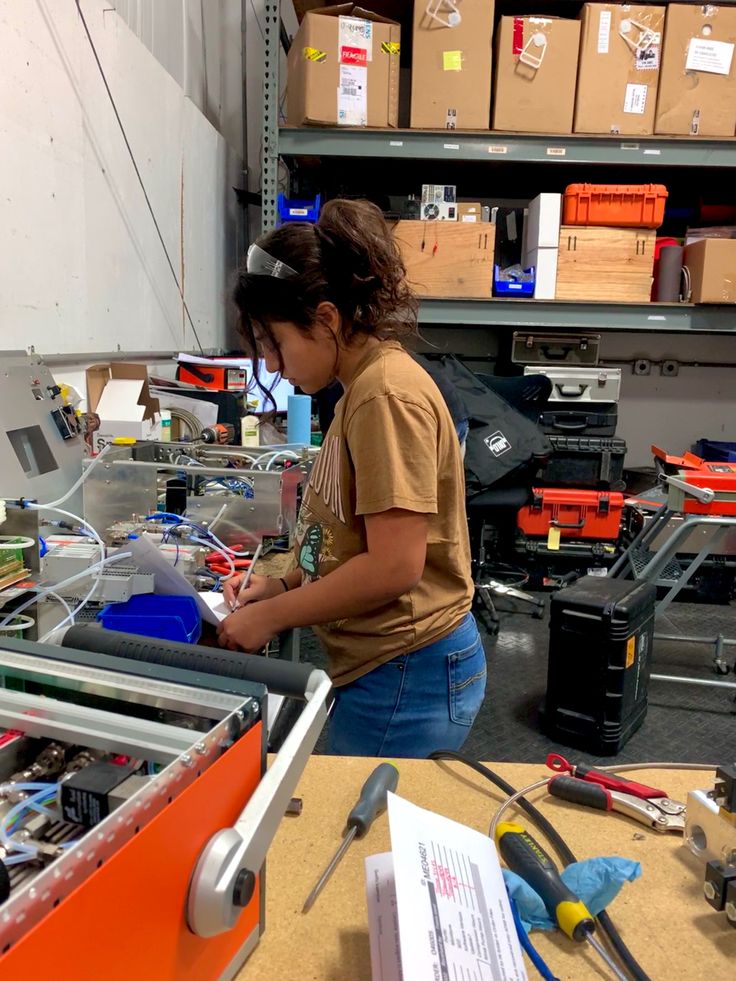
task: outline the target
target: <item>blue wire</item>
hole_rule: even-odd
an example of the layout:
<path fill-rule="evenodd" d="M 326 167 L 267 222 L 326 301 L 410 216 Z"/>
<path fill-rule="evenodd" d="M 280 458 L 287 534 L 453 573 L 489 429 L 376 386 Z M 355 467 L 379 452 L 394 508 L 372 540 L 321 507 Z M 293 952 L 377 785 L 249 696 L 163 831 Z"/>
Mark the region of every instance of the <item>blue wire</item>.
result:
<path fill-rule="evenodd" d="M 522 947 L 527 954 L 540 975 L 547 981 L 559 981 L 536 950 L 532 944 L 521 920 L 516 903 L 509 893 L 509 900 L 518 938 Z"/>

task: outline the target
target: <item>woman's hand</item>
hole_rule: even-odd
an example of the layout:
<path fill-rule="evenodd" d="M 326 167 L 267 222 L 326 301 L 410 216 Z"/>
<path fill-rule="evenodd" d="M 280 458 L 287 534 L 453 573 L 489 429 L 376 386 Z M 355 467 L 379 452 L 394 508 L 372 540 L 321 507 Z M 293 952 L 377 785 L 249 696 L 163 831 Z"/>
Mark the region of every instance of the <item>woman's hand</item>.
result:
<path fill-rule="evenodd" d="M 245 573 L 240 573 L 228 580 L 223 586 L 223 596 L 228 609 L 236 610 L 236 601 L 238 606 L 243 607 L 249 604 L 274 597 L 284 592 L 284 587 L 281 580 L 257 574 L 253 574 L 243 594 L 238 601 L 239 590 L 245 577 Z"/>
<path fill-rule="evenodd" d="M 280 628 L 275 624 L 269 608 L 270 604 L 255 604 L 251 598 L 248 605 L 240 608 L 221 621 L 217 629 L 218 641 L 220 646 L 233 651 L 242 650 L 253 653 L 261 649 L 278 633 Z M 281 586 L 276 579 L 276 585 Z M 257 577 L 263 579 L 268 577 Z"/>

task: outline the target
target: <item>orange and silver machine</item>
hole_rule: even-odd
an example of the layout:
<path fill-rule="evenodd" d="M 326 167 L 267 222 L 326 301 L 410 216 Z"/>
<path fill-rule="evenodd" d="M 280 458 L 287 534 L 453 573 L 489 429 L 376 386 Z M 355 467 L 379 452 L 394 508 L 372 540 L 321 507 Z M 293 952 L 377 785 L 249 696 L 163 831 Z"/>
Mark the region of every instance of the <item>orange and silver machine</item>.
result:
<path fill-rule="evenodd" d="M 206 981 L 234 977 L 264 931 L 264 864 L 266 853 L 326 718 L 331 686 L 327 676 L 312 666 L 126 635 L 83 624 L 69 628 L 58 646 L 7 638 L 0 643 L 0 911 L 0 978 L 56 977 L 63 981 L 154 981 Z M 305 705 L 275 759 L 266 767 L 265 718 L 269 691 L 300 699 Z"/>

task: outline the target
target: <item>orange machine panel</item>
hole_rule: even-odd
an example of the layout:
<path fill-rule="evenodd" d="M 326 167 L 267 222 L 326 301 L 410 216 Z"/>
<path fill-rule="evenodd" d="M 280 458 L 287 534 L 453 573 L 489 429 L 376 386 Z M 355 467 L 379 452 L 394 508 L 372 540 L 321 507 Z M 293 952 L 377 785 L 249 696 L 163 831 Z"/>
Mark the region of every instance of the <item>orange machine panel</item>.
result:
<path fill-rule="evenodd" d="M 262 883 L 259 878 L 254 895 L 232 931 L 207 939 L 192 935 L 186 924 L 186 900 L 191 873 L 205 844 L 215 832 L 234 823 L 262 776 L 262 723 L 258 723 L 97 871 L 0 958 L 0 978 L 55 978 L 81 981 L 206 981 L 220 977 L 251 933 L 259 928 Z"/>

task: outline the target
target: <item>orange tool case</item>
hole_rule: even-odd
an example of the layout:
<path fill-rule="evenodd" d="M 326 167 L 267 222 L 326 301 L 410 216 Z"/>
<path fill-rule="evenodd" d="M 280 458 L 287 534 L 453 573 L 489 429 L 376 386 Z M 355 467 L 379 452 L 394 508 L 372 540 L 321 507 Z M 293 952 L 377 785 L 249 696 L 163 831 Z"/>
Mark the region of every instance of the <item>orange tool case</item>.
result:
<path fill-rule="evenodd" d="M 177 369 L 177 380 L 181 382 L 204 388 L 220 391 L 243 393 L 247 388 L 247 372 L 241 359 L 234 359 L 229 365 L 225 359 L 220 358 L 210 364 L 179 362 Z"/>
<path fill-rule="evenodd" d="M 0 976 L 9 979 L 52 977 L 65 981 L 210 981 L 234 977 L 264 931 L 264 855 L 326 718 L 327 676 L 303 665 L 241 655 L 226 668 L 220 652 L 106 631 L 89 624 L 70 628 L 61 647 L 12 639 L 0 643 L 0 722 L 6 722 L 11 700 L 28 702 L 18 727 L 41 742 L 49 732 L 58 744 L 60 725 L 72 743 L 157 761 L 161 771 L 150 774 L 141 788 L 92 827 L 77 827 L 75 845 L 50 855 L 27 879 L 16 878 L 25 865 L 10 865 L 10 895 L 0 909 Z M 264 715 L 267 691 L 263 684 L 246 679 L 264 679 L 271 673 L 270 690 L 312 696 L 267 772 Z M 96 694 L 93 710 L 79 690 Z"/>
<path fill-rule="evenodd" d="M 689 452 L 680 456 L 667 454 L 663 449 L 653 445 L 651 449 L 662 470 L 670 477 L 668 492 L 668 504 L 671 509 L 687 514 L 736 516 L 736 464 L 725 462 L 709 462 Z M 709 490 L 713 492 L 711 501 L 700 500 L 687 492 L 687 487 L 699 490 Z M 678 482 L 686 486 L 678 487 Z"/>
<path fill-rule="evenodd" d="M 566 188 L 563 199 L 562 225 L 568 225 L 659 228 L 664 220 L 664 208 L 668 193 L 665 185 L 611 185 L 573 184 Z"/>
<path fill-rule="evenodd" d="M 558 529 L 562 538 L 609 540 L 618 539 L 624 500 L 623 493 L 561 488 L 534 488 L 532 502 L 519 510 L 517 520 L 518 528 L 529 537 L 547 537 L 551 529 Z"/>

